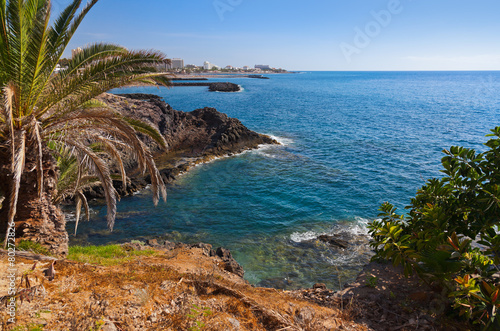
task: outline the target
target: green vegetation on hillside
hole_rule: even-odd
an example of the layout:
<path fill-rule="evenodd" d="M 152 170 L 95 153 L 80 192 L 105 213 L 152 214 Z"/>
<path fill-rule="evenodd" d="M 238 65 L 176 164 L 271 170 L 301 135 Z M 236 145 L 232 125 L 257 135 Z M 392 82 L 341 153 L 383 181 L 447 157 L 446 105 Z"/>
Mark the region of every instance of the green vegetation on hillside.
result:
<path fill-rule="evenodd" d="M 69 248 L 68 259 L 74 261 L 93 264 L 97 264 L 105 266 L 116 265 L 129 261 L 138 256 L 152 256 L 157 254 L 157 252 L 151 249 L 141 250 L 126 250 L 122 245 L 108 245 L 104 246 L 72 246 Z"/>

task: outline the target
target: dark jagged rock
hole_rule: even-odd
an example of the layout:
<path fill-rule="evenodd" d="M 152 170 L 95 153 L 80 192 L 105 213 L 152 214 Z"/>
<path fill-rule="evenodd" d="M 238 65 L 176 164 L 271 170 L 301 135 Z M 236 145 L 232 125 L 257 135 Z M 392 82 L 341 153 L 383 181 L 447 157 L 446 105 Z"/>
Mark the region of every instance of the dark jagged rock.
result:
<path fill-rule="evenodd" d="M 161 238 L 151 238 L 147 239 L 143 242 L 136 240 L 129 242 L 122 243 L 121 245 L 125 250 L 132 251 L 134 250 L 141 251 L 153 248 L 158 250 L 167 252 L 176 249 L 190 249 L 197 248 L 202 250 L 205 256 L 220 258 L 224 264 L 223 266 L 224 270 L 230 272 L 243 278 L 244 274 L 244 271 L 240 264 L 233 258 L 231 253 L 229 250 L 219 246 L 216 250 L 212 249 L 212 245 L 204 243 L 187 244 L 180 242 L 172 242 L 164 240 Z"/>
<path fill-rule="evenodd" d="M 171 83 L 171 86 L 205 86 L 209 86 L 213 83 L 203 82 L 173 82 L 175 83 Z"/>
<path fill-rule="evenodd" d="M 319 235 L 317 239 L 328 244 L 332 246 L 335 246 L 340 248 L 345 249 L 349 247 L 349 243 L 348 242 L 344 240 L 339 238 L 339 235 L 331 235 L 333 236 L 327 235 Z"/>
<path fill-rule="evenodd" d="M 261 75 L 248 75 L 248 78 L 264 79 L 270 79 L 269 77 Z"/>
<path fill-rule="evenodd" d="M 220 257 L 225 264 L 224 269 L 241 277 L 245 276 L 244 275 L 244 271 L 243 269 L 233 257 L 229 250 L 222 247 L 218 247 L 215 252 L 216 256 Z"/>
<path fill-rule="evenodd" d="M 227 82 L 219 82 L 217 83 L 211 83 L 209 87 L 210 92 L 211 91 L 226 92 L 239 92 L 240 90 L 240 86 L 236 84 Z"/>
<path fill-rule="evenodd" d="M 288 278 L 281 277 L 278 277 L 274 278 L 269 278 L 261 280 L 257 285 L 257 286 L 261 287 L 270 288 L 281 289 L 285 289 L 289 288 L 293 286 L 293 282 Z"/>
<path fill-rule="evenodd" d="M 217 82 L 213 83 L 205 82 L 176 82 L 171 84 L 173 85 L 171 86 L 207 86 L 209 87 L 209 91 L 226 92 L 239 92 L 240 90 L 240 86 L 236 84 L 227 82 Z"/>
<path fill-rule="evenodd" d="M 162 98 L 160 96 L 152 94 L 136 93 L 132 93 L 128 94 L 118 94 L 121 96 L 132 99 L 139 100 L 147 101 L 158 100 L 162 100 Z"/>

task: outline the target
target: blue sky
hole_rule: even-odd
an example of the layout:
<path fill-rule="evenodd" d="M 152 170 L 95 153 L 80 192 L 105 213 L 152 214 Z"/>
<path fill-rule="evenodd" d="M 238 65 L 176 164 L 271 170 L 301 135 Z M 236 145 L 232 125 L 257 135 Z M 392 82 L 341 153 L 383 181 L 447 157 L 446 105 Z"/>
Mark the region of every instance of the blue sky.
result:
<path fill-rule="evenodd" d="M 500 1 L 496 0 L 313 0 L 306 1 L 284 0 L 100 0 L 88 15 L 70 45 L 70 49 L 99 41 L 118 43 L 130 49 L 157 49 L 174 58 L 183 58 L 186 64 L 202 65 L 205 60 L 220 66 L 232 65 L 237 66 L 264 64 L 294 70 L 500 70 Z M 53 0 L 54 10 L 61 10 L 71 0 Z"/>

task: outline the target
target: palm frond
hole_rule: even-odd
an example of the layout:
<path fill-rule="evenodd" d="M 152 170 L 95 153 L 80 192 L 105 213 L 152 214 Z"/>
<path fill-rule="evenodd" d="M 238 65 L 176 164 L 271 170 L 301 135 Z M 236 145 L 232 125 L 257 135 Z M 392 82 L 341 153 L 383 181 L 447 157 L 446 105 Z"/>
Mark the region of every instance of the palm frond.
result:
<path fill-rule="evenodd" d="M 14 154 L 15 156 L 14 135 L 14 129 L 13 122 L 14 124 L 13 113 L 13 95 L 14 95 L 12 86 L 8 86 L 4 88 L 5 100 L 5 104 L 3 109 L 5 114 L 4 114 L 6 119 L 7 125 L 9 131 L 11 142 L 11 152 L 12 158 Z M 11 170 L 14 171 L 14 164 L 12 161 L 12 165 Z"/>
<path fill-rule="evenodd" d="M 85 196 L 82 192 L 81 190 L 80 190 L 76 192 L 76 199 L 75 197 L 76 203 L 76 217 L 75 230 L 74 235 L 76 236 L 78 226 L 80 218 L 81 212 L 81 207 L 83 206 L 85 210 L 86 216 L 88 222 L 90 219 L 90 208 L 89 208 L 87 200 Z"/>
<path fill-rule="evenodd" d="M 108 57 L 120 55 L 125 54 L 128 52 L 126 48 L 118 45 L 106 43 L 95 43 L 91 45 L 86 47 L 80 52 L 71 58 L 68 64 L 68 68 L 61 73 L 61 79 L 65 79 L 68 77 L 79 74 L 78 71 L 80 69 L 85 68 L 85 66 L 90 64 L 94 61 L 103 59 Z"/>
<path fill-rule="evenodd" d="M 51 44 L 57 52 L 62 54 L 66 45 L 63 42 L 67 39 L 65 34 L 69 27 L 77 11 L 81 4 L 82 0 L 75 0 L 63 10 L 60 15 L 55 21 L 49 32 L 49 39 Z"/>
<path fill-rule="evenodd" d="M 155 206 L 159 203 L 160 194 L 164 202 L 166 202 L 167 196 L 166 187 L 161 175 L 154 162 L 154 160 L 147 146 L 141 141 L 142 146 L 144 151 L 146 155 L 146 159 L 145 157 L 147 167 L 150 174 L 151 180 L 151 188 L 153 192 L 153 201 Z"/>
<path fill-rule="evenodd" d="M 7 23 L 6 16 L 6 0 L 0 0 L 0 68 L 5 68 L 9 57 L 10 52 Z M 6 80 L 7 74 L 5 73 L 5 69 L 1 69 L 0 72 L 0 86 L 6 85 Z"/>
<path fill-rule="evenodd" d="M 146 79 L 153 79 L 168 82 L 168 78 L 162 79 L 167 73 L 152 73 L 132 72 L 108 73 L 95 67 L 91 69 L 87 68 L 79 72 L 82 74 L 62 80 L 54 81 L 47 92 L 52 97 L 46 99 L 46 101 L 40 104 L 40 108 L 37 113 L 38 119 L 43 116 L 52 117 L 60 117 L 67 113 L 79 108 L 81 104 L 102 94 L 112 89 L 132 84 L 132 83 Z"/>
<path fill-rule="evenodd" d="M 45 63 L 50 59 L 47 55 L 48 49 L 47 50 L 48 29 L 50 18 L 50 2 L 41 0 L 32 0 L 29 7 L 30 16 L 34 16 L 30 20 L 32 23 L 28 32 L 29 41 L 25 61 L 25 68 L 23 68 L 23 87 L 27 96 L 29 97 L 28 105 L 35 104 L 44 86 L 46 81 L 50 76 L 50 72 L 44 70 Z M 28 106 L 23 112 L 25 116 L 29 116 L 34 109 Z"/>
<path fill-rule="evenodd" d="M 92 7 L 96 4 L 98 0 L 92 0 L 83 8 L 78 15 L 77 12 L 81 5 L 82 0 L 74 0 L 60 15 L 56 20 L 49 32 L 49 39 L 53 48 L 53 65 L 50 71 L 53 72 L 59 60 L 74 34 L 84 18 L 88 13 Z"/>
<path fill-rule="evenodd" d="M 104 149 L 107 153 L 111 155 L 116 162 L 119 168 L 123 185 L 124 190 L 125 189 L 127 185 L 127 178 L 125 169 L 121 155 L 117 148 L 113 145 L 113 141 L 111 139 L 103 137 L 104 136 L 97 136 L 96 138 L 104 148 Z"/>
<path fill-rule="evenodd" d="M 124 120 L 129 124 L 137 131 L 145 134 L 152 138 L 155 141 L 162 147 L 166 149 L 167 145 L 166 141 L 162 135 L 151 125 L 147 124 L 146 122 L 133 119 L 127 117 L 123 117 Z"/>
<path fill-rule="evenodd" d="M 74 235 L 76 236 L 78 224 L 79 222 L 81 210 L 82 204 L 82 199 L 81 201 L 80 196 L 77 195 L 75 198 L 76 205 L 75 216 L 75 230 Z"/>
<path fill-rule="evenodd" d="M 75 150 L 80 156 L 87 169 L 96 174 L 100 181 L 104 191 L 107 208 L 107 222 L 108 228 L 111 232 L 113 230 L 116 214 L 116 193 L 112 183 L 109 169 L 105 162 L 88 147 L 76 141 L 68 139 L 64 139 L 66 144 L 75 147 Z"/>
<path fill-rule="evenodd" d="M 41 132 L 40 124 L 35 117 L 32 117 L 32 121 L 34 122 L 31 126 L 33 129 L 32 136 L 32 140 L 36 145 L 36 162 L 37 180 L 37 184 L 39 197 L 41 200 L 44 189 L 43 184 L 43 152 Z"/>
<path fill-rule="evenodd" d="M 119 140 L 124 142 L 130 146 L 138 163 L 140 170 L 143 171 L 146 169 L 146 163 L 142 143 L 136 134 L 135 130 L 117 114 L 107 109 L 85 109 L 78 112 L 75 112 L 47 125 L 45 129 L 51 140 L 57 140 L 60 136 L 71 135 L 75 136 L 74 139 L 78 139 L 77 135 L 86 135 L 88 139 L 93 135 L 99 134 L 103 131 Z"/>

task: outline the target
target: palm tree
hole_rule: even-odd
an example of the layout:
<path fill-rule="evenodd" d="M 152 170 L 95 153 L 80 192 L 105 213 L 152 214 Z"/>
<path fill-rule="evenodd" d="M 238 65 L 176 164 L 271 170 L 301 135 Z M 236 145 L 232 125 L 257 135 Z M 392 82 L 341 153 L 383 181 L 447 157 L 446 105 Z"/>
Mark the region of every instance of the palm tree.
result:
<path fill-rule="evenodd" d="M 139 121 L 126 118 L 95 97 L 109 90 L 136 82 L 165 85 L 169 83 L 165 73 L 157 72 L 154 65 L 167 61 L 163 54 L 153 51 L 131 51 L 113 44 L 97 43 L 84 48 L 70 60 L 67 68 L 57 71 L 57 65 L 72 37 L 85 16 L 98 0 L 92 0 L 82 7 L 82 0 L 75 0 L 52 22 L 50 18 L 51 0 L 0 0 L 0 193 L 5 199 L 0 210 L 0 228 L 6 231 L 6 246 L 10 235 L 15 228 L 16 240 L 23 238 L 39 242 L 60 255 L 66 252 L 68 239 L 63 215 L 54 200 L 57 195 L 58 175 L 57 160 L 67 156 L 76 160 L 77 167 L 73 192 L 78 204 L 85 203 L 81 200 L 80 189 L 90 177 L 97 178 L 104 189 L 108 211 L 107 215 L 108 229 L 113 230 L 116 211 L 116 194 L 112 184 L 110 169 L 105 160 L 114 159 L 126 184 L 126 176 L 121 159 L 122 153 L 133 153 L 141 170 L 150 172 L 155 205 L 161 196 L 166 200 L 166 190 L 147 145 L 137 137 L 137 131 L 149 135 L 162 146 L 166 147 L 163 137 L 150 126 Z"/>

